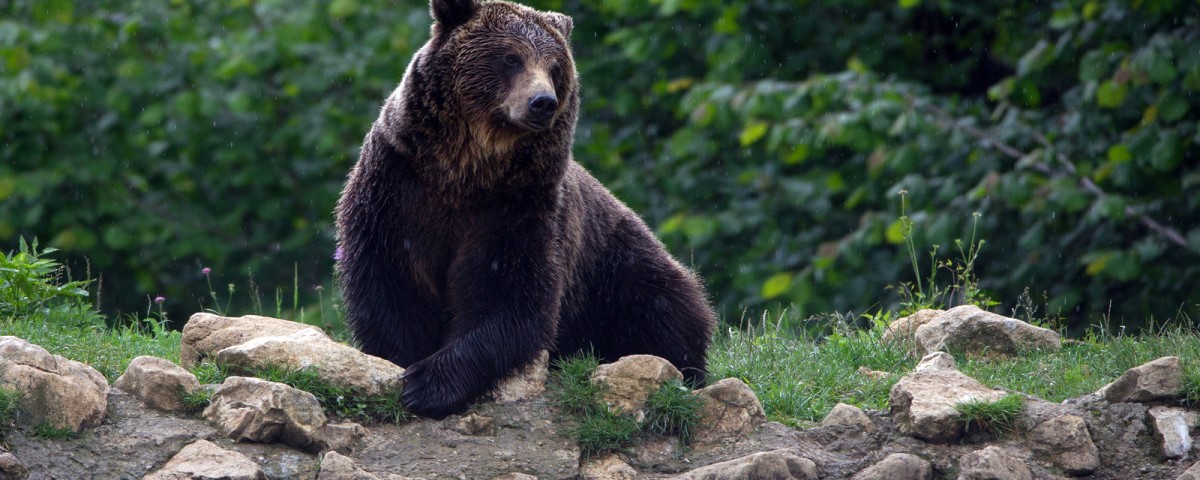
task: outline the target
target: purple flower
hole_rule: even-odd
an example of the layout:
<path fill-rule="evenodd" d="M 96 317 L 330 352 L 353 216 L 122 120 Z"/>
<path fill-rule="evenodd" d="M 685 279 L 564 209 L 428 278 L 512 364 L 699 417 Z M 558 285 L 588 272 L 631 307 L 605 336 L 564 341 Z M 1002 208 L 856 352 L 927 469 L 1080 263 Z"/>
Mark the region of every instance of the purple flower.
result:
<path fill-rule="evenodd" d="M 166 300 L 165 297 L 160 295 L 154 298 L 154 302 L 157 304 L 161 304 L 160 305 Z"/>
<path fill-rule="evenodd" d="M 343 250 L 341 246 L 338 246 L 335 251 L 333 257 L 334 261 L 341 261 L 343 257 Z"/>
<path fill-rule="evenodd" d="M 208 276 L 211 272 L 211 268 L 207 267 L 203 267 L 205 268 L 202 268 L 201 273 L 206 276 Z"/>

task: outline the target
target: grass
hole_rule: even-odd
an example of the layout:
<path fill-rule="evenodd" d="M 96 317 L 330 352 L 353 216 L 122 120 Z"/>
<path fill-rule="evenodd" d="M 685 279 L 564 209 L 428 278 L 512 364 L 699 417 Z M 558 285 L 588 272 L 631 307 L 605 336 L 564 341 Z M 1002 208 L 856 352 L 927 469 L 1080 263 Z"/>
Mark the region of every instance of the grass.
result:
<path fill-rule="evenodd" d="M 22 393 L 16 390 L 0 386 L 0 441 L 2 441 L 7 434 L 13 423 L 22 398 Z"/>
<path fill-rule="evenodd" d="M 263 368 L 253 369 L 249 372 L 252 376 L 266 380 L 285 384 L 313 394 L 326 412 L 338 417 L 374 421 L 385 421 L 393 423 L 401 423 L 417 418 L 403 408 L 402 392 L 398 390 L 375 396 L 364 395 L 351 388 L 333 385 L 322 380 L 314 368 L 292 369 L 276 366 L 268 366 Z"/>
<path fill-rule="evenodd" d="M 55 440 L 66 440 L 79 438 L 80 433 L 75 431 L 70 428 L 63 428 L 57 427 L 47 422 L 41 422 L 34 427 L 33 432 L 33 436 L 39 438 Z"/>
<path fill-rule="evenodd" d="M 1014 432 L 1017 428 L 1017 421 L 1024 408 L 1024 396 L 1017 394 L 1009 394 L 997 400 L 992 401 L 973 399 L 958 404 L 953 407 L 960 413 L 965 432 L 969 433 L 973 430 L 986 431 L 997 437 Z"/>
<path fill-rule="evenodd" d="M 646 400 L 646 414 L 642 424 L 643 429 L 656 436 L 677 436 L 682 445 L 690 444 L 692 434 L 700 420 L 700 400 L 681 380 L 673 380 L 665 383 L 653 394 Z"/>

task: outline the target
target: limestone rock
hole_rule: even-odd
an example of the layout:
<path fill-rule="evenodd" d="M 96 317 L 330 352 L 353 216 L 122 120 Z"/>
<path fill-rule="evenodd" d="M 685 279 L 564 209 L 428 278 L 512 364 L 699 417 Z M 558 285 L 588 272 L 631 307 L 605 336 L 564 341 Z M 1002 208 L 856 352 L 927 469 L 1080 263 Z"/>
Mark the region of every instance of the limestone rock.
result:
<path fill-rule="evenodd" d="M 510 403 L 528 400 L 539 397 L 545 390 L 549 366 L 549 351 L 542 350 L 535 361 L 523 369 L 514 376 L 504 379 L 498 387 L 495 401 L 501 403 Z"/>
<path fill-rule="evenodd" d="M 473 412 L 456 420 L 448 426 L 452 430 L 464 435 L 473 436 L 485 436 L 494 435 L 495 431 L 495 421 L 493 417 L 484 416 Z"/>
<path fill-rule="evenodd" d="M 1099 451 L 1091 438 L 1084 420 L 1077 415 L 1065 414 L 1042 422 L 1030 431 L 1028 437 L 1034 453 L 1046 459 L 1067 473 L 1076 476 L 1089 475 L 1097 470 L 1100 465 Z"/>
<path fill-rule="evenodd" d="M 1014 456 L 1007 451 L 997 446 L 989 446 L 985 448 L 969 453 L 960 458 L 959 463 L 960 472 L 957 480 L 1032 480 L 1032 475 L 1028 468 L 1023 460 Z"/>
<path fill-rule="evenodd" d="M 879 371 L 873 370 L 865 366 L 860 366 L 857 371 L 857 373 L 865 378 L 872 380 L 885 380 L 891 377 L 891 373 L 884 371 Z"/>
<path fill-rule="evenodd" d="M 242 368 L 264 368 L 271 366 L 299 369 L 313 368 L 320 379 L 327 384 L 354 389 L 358 395 L 377 396 L 402 388 L 404 369 L 384 359 L 365 354 L 354 348 L 334 341 L 317 329 L 302 329 L 288 334 L 276 336 L 262 336 L 222 349 L 216 353 L 217 363 Z"/>
<path fill-rule="evenodd" d="M 864 432 L 872 432 L 876 428 L 870 418 L 858 407 L 842 403 L 838 403 L 822 421 L 820 426 L 843 425 L 852 425 L 857 427 Z"/>
<path fill-rule="evenodd" d="M 801 457 L 788 450 L 776 450 L 753 454 L 745 457 L 701 467 L 674 478 L 678 480 L 755 480 L 760 479 L 797 480 L 817 480 L 817 466 L 812 460 Z"/>
<path fill-rule="evenodd" d="M 225 317 L 209 313 L 197 313 L 192 315 L 183 329 L 180 348 L 181 366 L 187 369 L 193 368 L 204 360 L 213 356 L 222 349 L 241 344 L 258 337 L 287 335 L 303 330 L 311 330 L 324 335 L 320 330 L 312 326 L 275 318 L 252 315 L 240 317 Z"/>
<path fill-rule="evenodd" d="M 579 478 L 583 480 L 635 480 L 638 476 L 638 472 L 632 467 L 626 463 L 618 456 L 614 454 L 607 454 L 587 462 L 580 469 Z"/>
<path fill-rule="evenodd" d="M 283 384 L 252 378 L 234 376 L 227 378 L 214 394 L 210 406 L 203 412 L 203 417 L 211 423 L 223 434 L 236 441 L 248 441 L 262 443 L 278 442 L 311 451 L 343 448 L 364 434 L 366 430 L 354 424 L 329 425 L 317 399 L 311 394 Z"/>
<path fill-rule="evenodd" d="M 851 480 L 931 480 L 933 473 L 932 465 L 924 459 L 915 455 L 904 453 L 892 453 L 881 461 L 861 471 L 853 476 Z"/>
<path fill-rule="evenodd" d="M 1097 393 L 1101 394 L 1105 400 L 1111 403 L 1147 402 L 1157 400 L 1172 398 L 1180 394 L 1182 387 L 1182 370 L 1179 358 L 1174 356 L 1160 358 L 1129 370 L 1113 382 L 1103 387 Z"/>
<path fill-rule="evenodd" d="M 1171 459 L 1184 458 L 1190 451 L 1193 443 L 1190 434 L 1190 428 L 1197 425 L 1197 414 L 1183 408 L 1160 406 L 1149 408 L 1148 413 L 1155 428 L 1156 438 L 1160 440 L 1164 457 Z"/>
<path fill-rule="evenodd" d="M 25 466 L 16 456 L 11 453 L 2 445 L 0 445 L 0 479 L 11 480 L 23 480 L 28 478 L 28 470 Z"/>
<path fill-rule="evenodd" d="M 765 413 L 756 395 L 744 382 L 735 378 L 726 378 L 695 392 L 700 400 L 700 423 L 692 440 L 699 444 L 713 444 L 725 439 L 740 438 L 750 433 L 765 421 Z"/>
<path fill-rule="evenodd" d="M 953 357 L 946 352 L 931 352 L 923 357 L 914 368 L 914 372 L 918 372 L 940 370 L 957 371 L 956 363 Z"/>
<path fill-rule="evenodd" d="M 205 440 L 198 440 L 183 448 L 158 471 L 146 476 L 142 480 L 266 480 L 266 476 L 257 464 L 243 454 L 225 449 Z"/>
<path fill-rule="evenodd" d="M 529 474 L 517 472 L 512 472 L 492 478 L 491 480 L 538 480 L 538 477 Z"/>
<path fill-rule="evenodd" d="M 179 411 L 187 409 L 182 400 L 183 394 L 192 392 L 200 388 L 197 378 L 191 373 L 168 360 L 150 356 L 139 356 L 132 360 L 124 373 L 114 382 L 113 386 L 136 397 L 149 407 L 164 411 Z"/>
<path fill-rule="evenodd" d="M 666 381 L 683 379 L 682 374 L 668 361 L 659 357 L 648 355 L 629 355 L 609 364 L 600 365 L 591 376 L 592 383 L 602 385 L 602 399 L 611 410 L 631 414 L 638 422 L 644 418 L 643 406 L 646 400 Z"/>
<path fill-rule="evenodd" d="M 353 460 L 335 451 L 329 451 L 321 456 L 321 468 L 316 480 L 418 480 L 391 474 L 386 474 L 382 477 L 368 472 L 357 466 Z"/>
<path fill-rule="evenodd" d="M 46 422 L 58 428 L 65 428 L 76 432 L 99 425 L 105 419 L 109 386 L 104 376 L 91 367 L 82 363 L 51 354 L 41 347 L 12 336 L 0 336 L 0 385 L 23 393 L 22 413 L 27 413 L 31 424 Z"/>
<path fill-rule="evenodd" d="M 1175 480 L 1200 480 L 1200 462 L 1197 462 L 1190 467 Z"/>
<path fill-rule="evenodd" d="M 956 370 L 937 367 L 946 361 L 940 354 L 932 354 L 922 361 L 915 370 L 904 377 L 892 387 L 889 397 L 893 417 L 901 434 L 932 442 L 948 442 L 960 436 L 964 432 L 960 421 L 961 414 L 955 409 L 955 405 L 969 400 L 982 401 L 994 401 L 1006 396 L 1006 392 L 989 388 L 972 378 Z"/>
<path fill-rule="evenodd" d="M 947 310 L 917 329 L 914 337 L 922 353 L 954 350 L 974 355 L 997 354 L 1014 354 L 1024 351 L 1036 349 L 1058 350 L 1061 345 L 1059 335 L 1054 331 L 1028 324 L 1019 320 L 984 311 L 972 305 L 964 305 Z"/>
<path fill-rule="evenodd" d="M 927 324 L 943 312 L 943 310 L 933 309 L 922 309 L 910 315 L 891 322 L 883 334 L 881 340 L 888 343 L 899 341 L 906 342 L 913 342 L 916 331 L 920 326 Z"/>

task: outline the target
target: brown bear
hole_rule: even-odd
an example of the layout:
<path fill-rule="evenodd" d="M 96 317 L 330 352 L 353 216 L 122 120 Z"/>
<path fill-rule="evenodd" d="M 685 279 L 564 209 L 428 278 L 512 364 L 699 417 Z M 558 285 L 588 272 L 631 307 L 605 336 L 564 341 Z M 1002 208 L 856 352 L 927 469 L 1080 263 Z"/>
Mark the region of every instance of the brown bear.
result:
<path fill-rule="evenodd" d="M 498 381 L 532 362 L 543 349 L 558 357 L 588 350 L 605 362 L 630 354 L 653 354 L 671 361 L 693 384 L 703 384 L 715 316 L 696 276 L 673 259 L 640 218 L 617 199 L 571 157 L 579 100 L 577 76 L 568 40 L 574 24 L 569 17 L 502 1 L 432 0 L 433 23 L 430 40 L 414 55 L 400 84 L 387 100 L 368 134 L 337 206 L 338 276 L 344 297 L 347 324 L 363 351 L 406 367 L 403 401 L 409 412 L 436 419 L 464 410 L 470 402 L 494 389 Z"/>

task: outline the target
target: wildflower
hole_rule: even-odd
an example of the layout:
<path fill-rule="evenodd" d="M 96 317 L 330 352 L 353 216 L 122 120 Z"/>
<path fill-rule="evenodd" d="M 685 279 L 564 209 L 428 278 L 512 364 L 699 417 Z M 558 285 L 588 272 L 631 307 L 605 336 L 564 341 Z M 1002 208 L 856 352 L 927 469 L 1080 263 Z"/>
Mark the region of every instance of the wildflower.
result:
<path fill-rule="evenodd" d="M 154 300 L 155 303 L 161 305 L 164 301 L 165 303 L 165 297 L 160 295 L 160 296 L 155 297 Z"/>
<path fill-rule="evenodd" d="M 210 275 L 211 271 L 211 268 L 207 267 L 203 267 L 205 268 L 202 268 L 201 273 L 206 276 Z"/>

